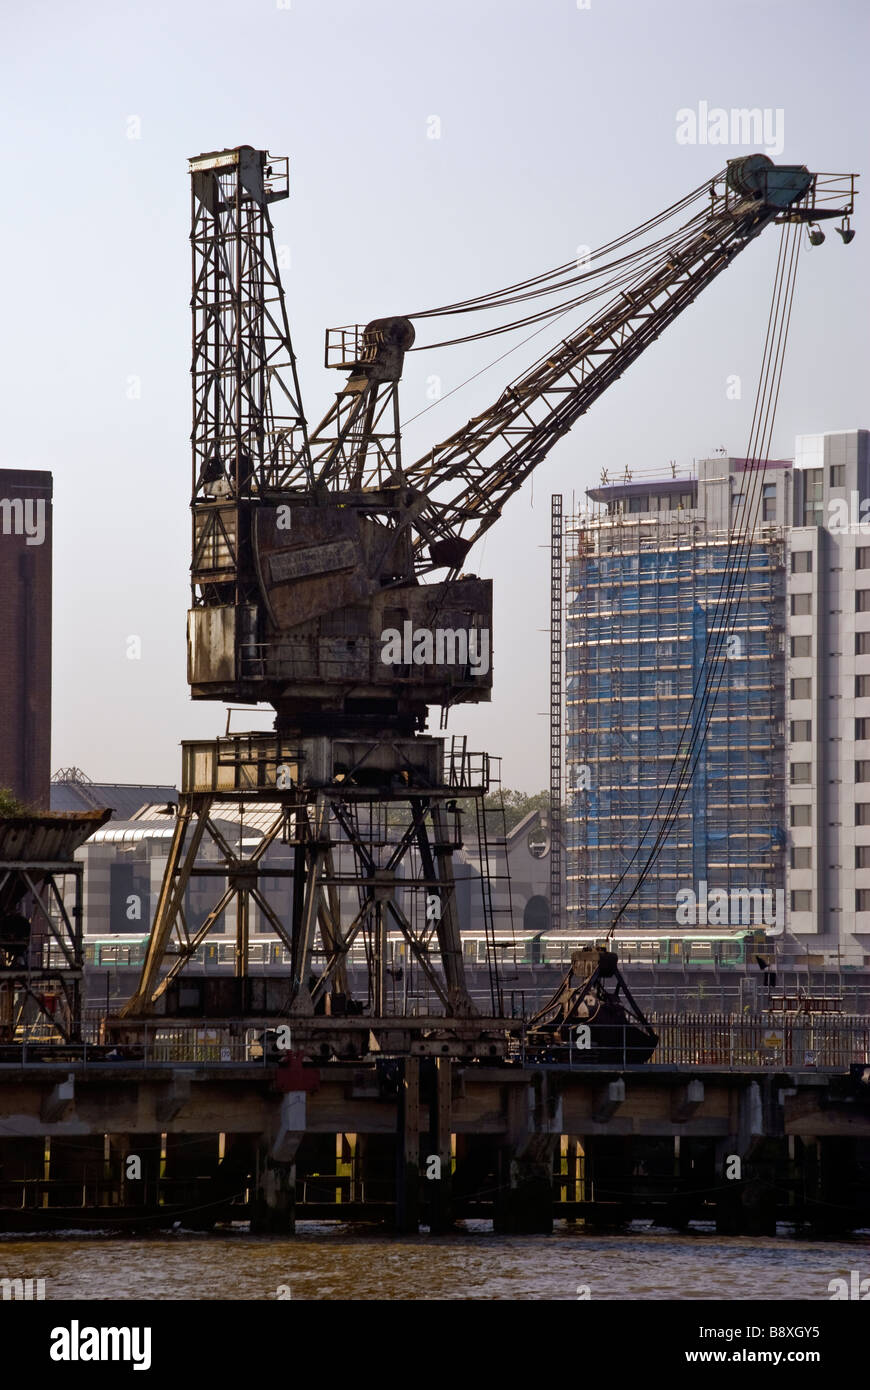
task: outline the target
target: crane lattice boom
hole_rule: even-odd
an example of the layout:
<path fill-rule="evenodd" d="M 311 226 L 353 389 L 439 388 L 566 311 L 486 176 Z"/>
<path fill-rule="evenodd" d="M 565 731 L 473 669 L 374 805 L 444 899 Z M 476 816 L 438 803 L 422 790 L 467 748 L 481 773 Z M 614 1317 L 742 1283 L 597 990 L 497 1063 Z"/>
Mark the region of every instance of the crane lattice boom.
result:
<path fill-rule="evenodd" d="M 347 371 L 347 379 L 320 425 L 309 431 L 303 412 L 268 205 L 287 194 L 286 163 L 247 146 L 193 159 L 194 355 L 193 605 L 190 616 L 189 677 L 194 697 L 272 702 L 281 729 L 424 727 L 427 706 L 489 699 L 492 663 L 478 659 L 491 630 L 491 587 L 487 581 L 458 575 L 470 550 L 557 441 L 715 278 L 770 224 L 849 216 L 854 202 L 854 178 L 814 175 L 801 165 L 776 166 L 763 154 L 732 161 L 699 195 L 706 205 L 675 232 L 616 261 L 618 290 L 586 321 L 502 391 L 492 405 L 407 467 L 402 460 L 399 388 L 405 354 L 415 343 L 414 315 L 389 317 L 327 334 L 326 364 Z M 457 312 L 513 302 L 506 291 L 442 311 Z M 450 651 L 416 639 L 436 625 L 454 636 Z M 532 279 L 514 299 L 529 299 L 543 292 Z M 560 279 L 557 287 L 587 281 L 582 274 Z M 438 569 L 447 572 L 441 582 L 419 582 Z M 387 656 L 387 634 L 402 636 Z"/>

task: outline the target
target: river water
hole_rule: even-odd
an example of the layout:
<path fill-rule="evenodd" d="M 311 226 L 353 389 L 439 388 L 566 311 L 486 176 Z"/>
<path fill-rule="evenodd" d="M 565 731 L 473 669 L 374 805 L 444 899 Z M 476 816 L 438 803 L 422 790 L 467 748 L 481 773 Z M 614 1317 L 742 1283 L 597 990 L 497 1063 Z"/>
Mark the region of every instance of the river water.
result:
<path fill-rule="evenodd" d="M 69 1232 L 52 1236 L 0 1236 L 0 1277 L 45 1279 L 45 1299 L 107 1300 L 277 1300 L 575 1300 L 579 1298 L 649 1300 L 828 1300 L 832 1278 L 870 1277 L 870 1231 L 837 1242 L 797 1240 L 784 1233 L 776 1238 L 722 1238 L 709 1231 L 680 1235 L 654 1231 L 639 1221 L 621 1235 L 588 1234 L 579 1226 L 558 1225 L 553 1236 L 509 1237 L 493 1234 L 487 1223 L 472 1223 L 445 1237 L 384 1235 L 365 1229 L 300 1223 L 295 1238 L 249 1236 L 243 1229 L 214 1234 L 178 1233 L 141 1238 Z"/>

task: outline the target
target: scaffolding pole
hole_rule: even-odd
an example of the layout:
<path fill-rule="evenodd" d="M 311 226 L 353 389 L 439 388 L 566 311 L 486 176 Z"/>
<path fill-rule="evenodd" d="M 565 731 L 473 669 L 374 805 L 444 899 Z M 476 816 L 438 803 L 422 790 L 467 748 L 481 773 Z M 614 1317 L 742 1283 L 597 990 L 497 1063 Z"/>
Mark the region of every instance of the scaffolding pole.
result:
<path fill-rule="evenodd" d="M 561 494 L 553 494 L 551 498 L 551 612 L 550 635 L 551 659 L 550 680 L 550 930 L 558 930 L 563 926 L 562 799 L 562 677 L 563 621 L 563 499 Z"/>

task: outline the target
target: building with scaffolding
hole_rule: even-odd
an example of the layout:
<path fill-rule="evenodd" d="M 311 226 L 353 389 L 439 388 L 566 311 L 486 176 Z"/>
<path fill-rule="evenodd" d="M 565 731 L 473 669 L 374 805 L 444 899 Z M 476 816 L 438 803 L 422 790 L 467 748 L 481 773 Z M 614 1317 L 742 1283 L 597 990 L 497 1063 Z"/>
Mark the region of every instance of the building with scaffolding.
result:
<path fill-rule="evenodd" d="M 638 473 L 588 490 L 589 508 L 569 521 L 566 530 L 566 924 L 571 933 L 603 934 L 621 909 L 620 929 L 670 939 L 674 950 L 693 928 L 781 927 L 785 877 L 785 669 L 786 597 L 785 533 L 793 508 L 791 462 L 783 460 L 768 463 L 742 584 L 729 583 L 732 532 L 740 529 L 748 491 L 748 460 L 723 456 L 699 461 L 696 476 L 645 479 Z M 681 804 L 671 807 L 676 761 L 691 741 L 695 751 Z M 692 695 L 711 679 L 717 698 L 708 710 Z M 637 875 L 655 851 L 648 871 L 638 886 Z M 717 661 L 713 648 L 721 641 L 723 661 Z"/>

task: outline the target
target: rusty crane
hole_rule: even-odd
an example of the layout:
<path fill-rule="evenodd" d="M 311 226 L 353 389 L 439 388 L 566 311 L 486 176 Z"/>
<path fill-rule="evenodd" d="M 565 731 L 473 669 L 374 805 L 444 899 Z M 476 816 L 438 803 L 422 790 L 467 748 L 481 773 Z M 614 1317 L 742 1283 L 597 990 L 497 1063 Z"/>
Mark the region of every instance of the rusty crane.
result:
<path fill-rule="evenodd" d="M 192 600 L 188 630 L 188 676 L 193 699 L 269 704 L 275 711 L 274 731 L 183 744 L 182 798 L 140 985 L 122 1012 L 132 1021 L 153 1011 L 231 903 L 236 902 L 236 1011 L 270 1013 L 246 991 L 249 912 L 254 906 L 282 943 L 290 966 L 277 1010 L 305 1029 L 366 1024 L 370 1035 L 400 1037 L 388 988 L 387 927 L 401 934 L 405 969 L 416 968 L 432 1001 L 430 1023 L 465 1047 L 485 1047 L 503 1010 L 496 978 L 490 1018 L 479 1017 L 466 985 L 451 859 L 461 837 L 457 800 L 481 801 L 488 785 L 488 760 L 425 732 L 428 707 L 490 700 L 492 583 L 464 570 L 469 553 L 552 447 L 646 348 L 772 223 L 809 223 L 852 213 L 855 178 L 817 175 L 798 165 L 774 165 L 764 154 L 733 160 L 713 180 L 591 257 L 475 300 L 327 332 L 326 363 L 347 373 L 332 406 L 317 427 L 309 428 L 302 403 L 270 214 L 270 205 L 288 196 L 288 161 L 245 145 L 192 158 L 193 361 Z M 590 303 L 595 311 L 451 436 L 412 461 L 403 457 L 399 389 L 405 354 L 415 346 L 415 322 L 523 304 L 523 316 L 492 331 L 555 320 Z M 185 917 L 186 894 L 207 843 L 222 886 L 210 910 L 195 923 Z M 262 856 L 273 843 L 286 846 L 289 891 L 287 911 L 272 908 L 262 885 Z M 231 841 L 219 810 L 268 807 L 271 817 L 253 851 Z M 348 983 L 348 953 L 359 940 L 365 943 L 370 998 L 354 1002 Z M 424 1050 L 433 1034 L 419 1016 L 404 1041 Z M 341 848 L 352 852 L 352 872 L 343 870 Z M 570 1001 L 550 1013 L 572 1019 Z"/>

